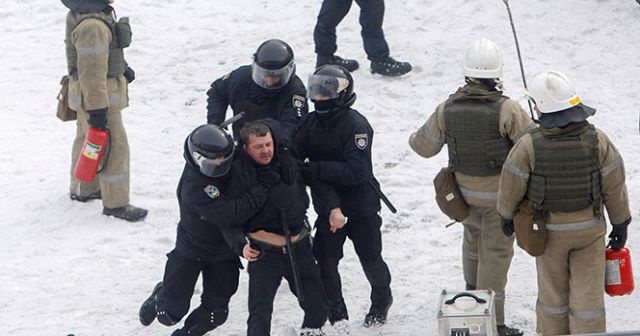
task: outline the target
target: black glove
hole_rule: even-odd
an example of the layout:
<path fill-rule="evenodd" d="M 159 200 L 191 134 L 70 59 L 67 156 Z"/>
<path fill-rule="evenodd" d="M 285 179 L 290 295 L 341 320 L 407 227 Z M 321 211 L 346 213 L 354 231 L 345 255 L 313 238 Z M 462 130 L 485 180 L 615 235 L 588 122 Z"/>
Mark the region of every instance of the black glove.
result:
<path fill-rule="evenodd" d="M 280 176 L 277 172 L 273 170 L 268 167 L 263 167 L 258 170 L 257 175 L 257 181 L 268 190 L 280 182 Z"/>
<path fill-rule="evenodd" d="M 612 230 L 608 237 L 609 239 L 608 246 L 614 249 L 620 249 L 624 247 L 627 239 L 627 228 L 632 218 L 630 218 L 624 222 L 620 224 L 612 225 Z"/>
<path fill-rule="evenodd" d="M 290 150 L 286 147 L 278 150 L 278 157 L 280 162 L 281 168 L 281 177 L 283 182 L 290 185 L 298 181 L 298 168 L 296 160 L 291 154 Z"/>
<path fill-rule="evenodd" d="M 89 118 L 88 123 L 92 126 L 103 130 L 107 129 L 107 110 L 105 107 L 104 109 L 92 110 L 86 112 L 89 114 Z"/>
<path fill-rule="evenodd" d="M 314 162 L 303 162 L 305 163 L 300 162 L 299 165 L 300 172 L 304 180 L 305 184 L 309 184 L 317 180 L 318 178 L 319 173 L 319 169 L 320 167 L 318 163 Z"/>
<path fill-rule="evenodd" d="M 514 226 L 513 219 L 509 219 L 501 218 L 502 224 L 501 223 L 502 232 L 503 232 L 505 236 L 510 237 L 514 234 Z"/>
<path fill-rule="evenodd" d="M 135 80 L 135 71 L 130 67 L 126 64 L 124 72 L 124 74 L 123 74 L 129 84 Z"/>

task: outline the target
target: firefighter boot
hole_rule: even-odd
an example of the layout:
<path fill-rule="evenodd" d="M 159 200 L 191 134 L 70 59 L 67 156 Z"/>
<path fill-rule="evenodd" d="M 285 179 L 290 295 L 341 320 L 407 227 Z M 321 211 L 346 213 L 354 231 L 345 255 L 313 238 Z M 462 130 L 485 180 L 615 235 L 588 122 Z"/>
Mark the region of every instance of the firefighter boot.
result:
<path fill-rule="evenodd" d="M 103 214 L 107 216 L 112 216 L 128 221 L 133 222 L 142 220 L 147 216 L 148 210 L 130 205 L 126 205 L 126 206 L 114 208 L 103 208 Z"/>
<path fill-rule="evenodd" d="M 497 331 L 499 336 L 523 336 L 523 332 L 516 328 L 509 327 L 503 324 L 497 326 Z"/>
<path fill-rule="evenodd" d="M 155 319 L 157 314 L 156 307 L 156 297 L 162 287 L 162 282 L 159 282 L 154 288 L 151 295 L 144 301 L 139 311 L 139 319 L 142 325 L 149 326 Z"/>
<path fill-rule="evenodd" d="M 75 201 L 82 202 L 87 202 L 91 200 L 100 199 L 101 199 L 101 191 L 99 190 L 91 194 L 84 196 L 79 195 L 75 193 L 70 193 L 70 199 Z"/>
<path fill-rule="evenodd" d="M 316 68 L 328 64 L 341 66 L 350 72 L 352 72 L 359 68 L 359 64 L 356 60 L 352 59 L 344 59 L 337 55 L 325 56 L 318 55 L 317 57 Z"/>
<path fill-rule="evenodd" d="M 412 67 L 410 63 L 406 62 L 401 62 L 397 61 L 391 57 L 386 58 L 381 60 L 372 60 L 371 63 L 371 70 L 370 68 L 372 74 L 380 74 L 384 76 L 395 77 L 403 75 L 411 71 Z"/>

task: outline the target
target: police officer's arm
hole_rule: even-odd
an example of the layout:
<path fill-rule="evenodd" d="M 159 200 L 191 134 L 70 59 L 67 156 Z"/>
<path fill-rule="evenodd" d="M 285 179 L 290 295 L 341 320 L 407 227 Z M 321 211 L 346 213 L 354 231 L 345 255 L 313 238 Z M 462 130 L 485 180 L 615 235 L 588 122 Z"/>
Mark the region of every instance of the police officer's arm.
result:
<path fill-rule="evenodd" d="M 409 144 L 413 151 L 423 157 L 428 158 L 433 156 L 439 153 L 444 144 L 445 137 L 444 134 L 444 126 L 443 113 L 444 103 L 438 106 L 433 114 L 429 118 L 426 123 L 410 136 L 409 140 Z"/>
<path fill-rule="evenodd" d="M 343 161 L 313 161 L 308 163 L 315 180 L 320 180 L 328 183 L 332 185 L 351 186 L 366 183 L 373 177 L 373 172 L 371 158 L 371 146 L 373 138 L 373 131 L 368 124 L 362 124 L 356 126 L 352 129 L 343 145 L 342 152 Z M 357 147 L 358 140 L 365 141 L 363 146 Z"/>
<path fill-rule="evenodd" d="M 286 102 L 282 110 L 279 114 L 278 120 L 281 124 L 284 136 L 291 142 L 293 138 L 302 117 L 308 115 L 308 107 L 305 87 L 299 79 L 296 76 L 289 85 L 289 94 L 285 95 Z"/>
<path fill-rule="evenodd" d="M 331 210 L 336 208 L 340 208 L 340 199 L 337 193 L 334 188 L 330 185 L 322 181 L 314 181 L 310 183 L 310 185 L 312 198 L 314 206 L 319 215 L 328 217 Z"/>
<path fill-rule="evenodd" d="M 213 82 L 207 92 L 208 99 L 207 100 L 207 123 L 218 125 L 224 121 L 225 119 L 227 108 L 229 104 L 229 78 L 233 72 L 231 72 Z"/>
<path fill-rule="evenodd" d="M 620 224 L 625 222 L 631 218 L 628 195 L 625 180 L 625 170 L 623 160 L 617 149 L 606 135 L 602 131 L 597 131 L 598 136 L 601 182 L 601 192 L 603 199 L 609 218 L 610 224 Z"/>
<path fill-rule="evenodd" d="M 82 103 L 85 110 L 90 113 L 96 110 L 100 110 L 104 113 L 109 106 L 108 99 L 107 81 L 109 46 L 113 37 L 109 28 L 105 23 L 98 19 L 90 18 L 84 20 L 76 27 L 72 33 L 72 39 L 77 51 L 78 82 L 82 97 Z"/>
<path fill-rule="evenodd" d="M 525 135 L 514 145 L 503 165 L 499 183 L 497 199 L 497 208 L 499 213 L 503 218 L 510 219 L 514 217 L 516 207 L 526 195 L 528 182 L 530 173 L 533 169 L 534 161 L 532 139 L 530 135 Z"/>
<path fill-rule="evenodd" d="M 531 119 L 524 109 L 515 100 L 508 99 L 502 104 L 499 117 L 499 130 L 501 135 L 509 138 L 514 143 L 522 136 L 537 126 Z"/>
<path fill-rule="evenodd" d="M 245 193 L 237 197 L 230 196 L 221 191 L 220 196 L 213 198 L 206 193 L 203 188 L 194 189 L 193 192 L 196 196 L 192 198 L 192 206 L 198 214 L 207 219 L 209 223 L 219 226 L 227 243 L 235 253 L 242 255 L 242 249 L 246 243 L 242 225 L 247 220 L 258 212 L 267 200 L 267 196 L 266 191 L 260 186 L 250 189 Z"/>

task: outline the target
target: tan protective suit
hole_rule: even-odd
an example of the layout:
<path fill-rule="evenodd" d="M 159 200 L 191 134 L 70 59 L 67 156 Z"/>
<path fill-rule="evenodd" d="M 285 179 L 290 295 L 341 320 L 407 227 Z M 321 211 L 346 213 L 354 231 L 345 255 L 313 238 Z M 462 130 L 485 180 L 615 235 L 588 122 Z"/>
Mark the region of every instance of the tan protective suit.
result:
<path fill-rule="evenodd" d="M 501 221 L 496 209 L 496 201 L 499 179 L 499 175 L 482 177 L 466 175 L 456 171 L 456 180 L 466 201 L 470 206 L 470 216 L 463 221 L 464 229 L 462 252 L 462 258 L 464 277 L 467 284 L 474 286 L 478 289 L 493 289 L 496 293 L 495 299 L 496 307 L 496 321 L 498 325 L 504 324 L 504 310 L 505 290 L 508 271 L 513 254 L 513 238 L 505 236 L 501 230 Z M 444 112 L 445 102 L 439 105 L 423 126 L 410 136 L 409 143 L 412 149 L 422 157 L 429 158 L 439 153 L 445 143 L 445 131 Z M 529 130 L 535 127 L 529 117 L 516 101 L 508 99 L 500 106 L 499 123 L 499 131 L 501 135 L 509 138 L 514 142 Z"/>
<path fill-rule="evenodd" d="M 103 206 L 109 208 L 117 208 L 129 204 L 129 146 L 121 115 L 122 109 L 128 106 L 128 94 L 127 81 L 122 74 L 115 77 L 107 77 L 109 53 L 109 46 L 113 38 L 111 30 L 102 20 L 94 18 L 87 18 L 77 25 L 71 34 L 71 41 L 66 41 L 76 49 L 77 57 L 78 79 L 70 78 L 69 87 L 69 107 L 77 112 L 77 130 L 72 149 L 71 177 L 70 192 L 82 196 L 87 196 L 101 189 Z M 87 183 L 78 181 L 73 174 L 76 162 L 89 127 L 88 122 L 89 115 L 86 111 L 93 110 L 107 108 L 107 116 L 110 135 L 110 154 L 105 167 L 92 182 Z"/>
<path fill-rule="evenodd" d="M 537 331 L 545 336 L 605 332 L 606 325 L 604 303 L 605 242 L 606 224 L 605 220 L 595 218 L 592 206 L 575 212 L 549 212 L 547 247 L 544 254 L 536 258 L 538 286 L 538 298 L 536 307 L 537 321 Z M 630 214 L 623 161 L 619 153 L 606 135 L 596 128 L 598 141 L 602 199 L 611 223 L 619 224 L 630 218 Z M 536 164 L 531 134 L 526 134 L 514 145 L 503 167 L 498 194 L 498 211 L 504 218 L 513 218 L 516 207 L 527 193 L 528 179 Z M 561 129 L 551 129 L 561 133 Z"/>

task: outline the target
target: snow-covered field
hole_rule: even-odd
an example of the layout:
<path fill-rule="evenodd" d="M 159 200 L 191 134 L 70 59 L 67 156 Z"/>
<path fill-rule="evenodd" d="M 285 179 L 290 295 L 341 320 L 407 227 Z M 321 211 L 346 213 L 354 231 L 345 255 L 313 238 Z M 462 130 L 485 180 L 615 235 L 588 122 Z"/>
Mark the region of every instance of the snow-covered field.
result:
<path fill-rule="evenodd" d="M 115 0 L 117 14 L 131 17 L 134 40 L 126 55 L 138 78 L 130 87 L 131 106 L 123 112 L 131 146 L 132 204 L 151 209 L 145 222 L 130 223 L 102 216 L 100 202 L 81 204 L 68 199 L 68 174 L 75 124 L 57 121 L 54 114 L 59 79 L 66 70 L 63 41 L 66 10 L 59 1 L 43 0 L 4 1 L 0 7 L 0 158 L 0 317 L 5 335 L 130 335 L 168 335 L 174 330 L 157 324 L 145 328 L 138 323 L 137 310 L 163 272 L 166 252 L 172 250 L 178 213 L 174 190 L 183 164 L 181 145 L 189 131 L 206 120 L 206 93 L 210 82 L 238 66 L 249 63 L 256 47 L 267 38 L 288 40 L 296 53 L 297 71 L 304 82 L 316 63 L 312 34 L 321 1 Z M 439 212 L 433 198 L 432 178 L 446 162 L 445 151 L 432 160 L 421 159 L 408 148 L 407 136 L 423 123 L 436 105 L 463 83 L 460 62 L 468 44 L 479 37 L 491 38 L 503 49 L 506 93 L 525 105 L 516 51 L 506 9 L 502 1 L 445 0 L 388 0 L 384 28 L 394 57 L 412 62 L 415 71 L 401 79 L 371 76 L 361 42 L 356 4 L 338 29 L 339 55 L 357 58 L 363 67 L 353 74 L 359 99 L 354 106 L 367 117 L 375 129 L 374 152 L 375 171 L 386 193 L 399 210 L 395 215 L 383 208 L 384 255 L 392 273 L 395 300 L 386 326 L 370 331 L 359 326 L 368 308 L 368 285 L 349 242 L 341 268 L 352 326 L 358 335 L 420 336 L 437 334 L 436 310 L 441 289 L 459 290 L 464 287 L 460 259 L 462 226 L 443 227 L 449 220 Z M 633 0 L 541 0 L 515 1 L 511 3 L 527 76 L 554 67 L 572 78 L 583 101 L 599 110 L 591 120 L 612 138 L 625 160 L 633 218 L 640 218 L 637 206 L 640 189 L 640 153 L 637 149 L 640 78 L 638 35 L 640 28 L 640 6 Z M 507 286 L 507 322 L 534 336 L 536 288 L 534 260 L 517 248 Z M 606 299 L 608 331 L 640 330 L 638 289 L 633 295 Z M 279 335 L 300 324 L 302 314 L 293 296 L 282 285 L 273 319 L 273 335 Z M 232 300 L 228 322 L 210 335 L 240 335 L 245 334 L 247 274 L 243 271 L 239 290 Z M 628 246 L 635 260 L 636 282 L 640 287 L 640 224 L 631 223 Z"/>

